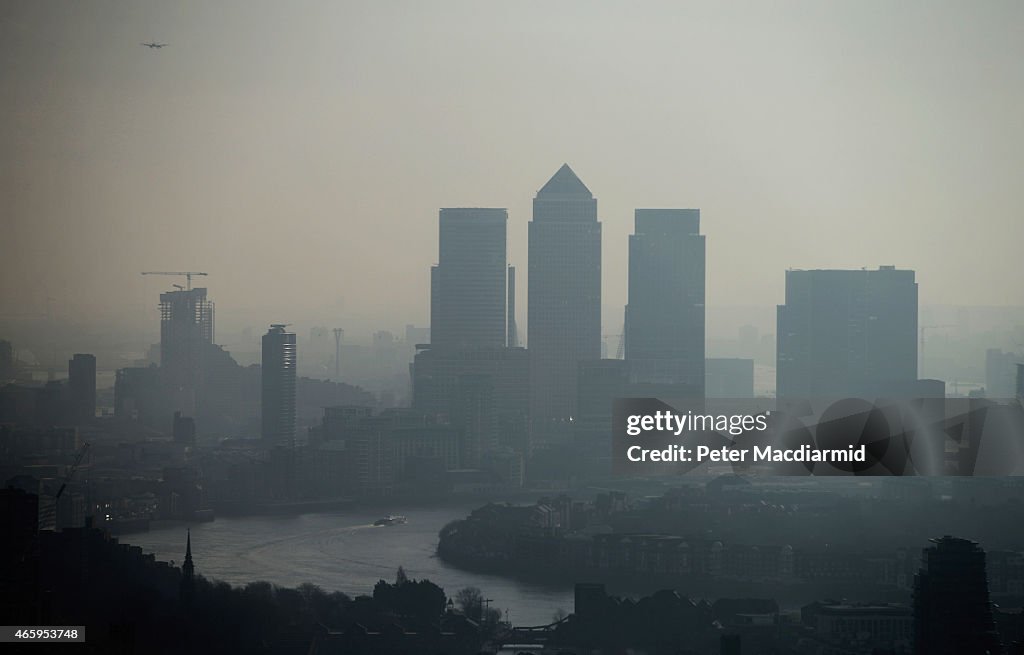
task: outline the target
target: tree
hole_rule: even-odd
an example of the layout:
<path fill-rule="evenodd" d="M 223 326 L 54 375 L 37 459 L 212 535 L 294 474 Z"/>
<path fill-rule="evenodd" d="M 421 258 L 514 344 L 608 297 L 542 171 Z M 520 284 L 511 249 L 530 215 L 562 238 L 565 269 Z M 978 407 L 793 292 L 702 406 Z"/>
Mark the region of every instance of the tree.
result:
<path fill-rule="evenodd" d="M 403 567 L 399 566 L 397 570 L 396 575 L 395 585 L 400 586 L 410 581 Z"/>
<path fill-rule="evenodd" d="M 456 594 L 454 599 L 455 603 L 459 608 L 467 617 L 476 621 L 480 620 L 482 616 L 484 599 L 481 590 L 473 585 L 459 590 Z"/>

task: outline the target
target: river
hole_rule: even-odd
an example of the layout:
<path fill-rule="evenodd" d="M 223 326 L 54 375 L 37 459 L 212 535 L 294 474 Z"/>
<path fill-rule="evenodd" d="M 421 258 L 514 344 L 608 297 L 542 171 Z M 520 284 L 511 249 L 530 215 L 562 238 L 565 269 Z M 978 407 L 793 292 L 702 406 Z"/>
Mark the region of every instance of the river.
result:
<path fill-rule="evenodd" d="M 521 626 L 549 624 L 557 610 L 573 611 L 573 590 L 561 584 L 544 585 L 460 570 L 439 560 L 435 554 L 439 530 L 450 521 L 466 517 L 473 505 L 410 509 L 406 525 L 373 526 L 382 513 L 356 510 L 293 516 L 261 516 L 238 518 L 219 518 L 213 522 L 192 525 L 192 552 L 197 574 L 238 585 L 260 580 L 291 588 L 309 581 L 329 591 L 340 591 L 352 596 L 371 593 L 375 583 L 382 578 L 393 583 L 397 566 L 403 566 L 410 578 L 428 579 L 444 588 L 450 598 L 462 587 L 476 586 L 515 624 Z M 153 552 L 159 560 L 172 561 L 179 565 L 185 553 L 186 525 L 179 525 L 121 537 L 120 542 L 141 546 L 145 552 Z"/>

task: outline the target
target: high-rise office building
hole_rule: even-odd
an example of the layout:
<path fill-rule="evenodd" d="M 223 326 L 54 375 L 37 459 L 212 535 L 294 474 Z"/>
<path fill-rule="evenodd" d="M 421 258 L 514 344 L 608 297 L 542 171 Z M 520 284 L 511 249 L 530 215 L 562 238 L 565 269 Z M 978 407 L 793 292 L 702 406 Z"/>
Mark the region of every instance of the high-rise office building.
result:
<path fill-rule="evenodd" d="M 493 208 L 441 209 L 439 219 L 439 261 L 431 270 L 431 312 L 430 345 L 420 344 L 410 369 L 413 389 L 412 408 L 458 431 L 459 463 L 463 468 L 479 468 L 497 447 L 508 447 L 520 452 L 526 448 L 527 405 L 526 394 L 527 353 L 523 349 L 507 347 L 515 341 L 514 304 L 514 268 L 506 264 L 507 210 Z"/>
<path fill-rule="evenodd" d="M 297 361 L 296 334 L 285 331 L 285 324 L 274 324 L 262 338 L 261 403 L 262 439 L 267 447 L 279 446 L 289 448 L 295 444 L 296 422 L 296 383 Z"/>
<path fill-rule="evenodd" d="M 94 355 L 88 354 L 74 354 L 68 365 L 69 378 L 68 385 L 71 414 L 75 421 L 87 420 L 94 418 L 96 409 L 96 360 Z"/>
<path fill-rule="evenodd" d="M 161 373 L 164 384 L 175 390 L 185 389 L 194 391 L 200 384 L 202 363 L 207 345 L 214 342 L 214 303 L 207 299 L 207 288 L 195 288 L 161 293 L 160 298 L 161 330 Z"/>
<path fill-rule="evenodd" d="M 988 587 L 985 552 L 974 542 L 949 536 L 931 540 L 935 545 L 924 550 L 921 571 L 915 576 L 913 596 L 915 642 L 913 651 L 919 655 L 959 655 L 969 653 L 1003 653 L 996 629 Z"/>
<path fill-rule="evenodd" d="M 896 394 L 903 390 L 911 393 L 917 380 L 918 287 L 913 270 L 898 270 L 891 266 L 883 266 L 876 270 L 790 270 L 786 272 L 785 304 L 777 307 L 777 394 L 780 398 Z"/>
<path fill-rule="evenodd" d="M 431 344 L 439 348 L 466 348 L 501 347 L 507 344 L 506 302 L 507 280 L 506 242 L 507 210 L 494 208 L 452 208 L 439 210 L 439 261 L 431 270 Z"/>
<path fill-rule="evenodd" d="M 694 397 L 703 397 L 705 382 L 705 237 L 700 234 L 700 209 L 636 209 L 635 214 L 635 233 L 629 237 L 629 273 L 625 328 L 625 354 L 632 382 L 685 385 Z"/>
<path fill-rule="evenodd" d="M 578 362 L 599 359 L 601 354 L 601 225 L 597 218 L 597 200 L 566 163 L 538 192 L 533 202 L 533 219 L 529 225 L 528 310 L 527 337 L 530 355 L 531 437 L 537 444 L 568 438 L 576 406 Z"/>

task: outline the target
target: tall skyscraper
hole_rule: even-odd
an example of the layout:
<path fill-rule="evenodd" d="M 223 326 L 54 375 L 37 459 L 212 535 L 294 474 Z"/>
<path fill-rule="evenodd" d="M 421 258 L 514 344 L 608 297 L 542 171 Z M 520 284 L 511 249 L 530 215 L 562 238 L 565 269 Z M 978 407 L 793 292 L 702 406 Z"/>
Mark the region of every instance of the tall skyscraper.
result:
<path fill-rule="evenodd" d="M 507 210 L 494 208 L 453 208 L 439 210 L 439 263 L 431 269 L 431 344 L 439 348 L 463 348 L 504 347 L 507 342 L 506 304 L 507 274 L 506 249 Z"/>
<path fill-rule="evenodd" d="M 807 397 L 892 394 L 904 389 L 912 389 L 917 379 L 918 287 L 913 270 L 897 270 L 892 266 L 883 266 L 876 270 L 791 270 L 786 272 L 785 304 L 777 307 L 777 397 Z"/>
<path fill-rule="evenodd" d="M 297 360 L 296 335 L 285 331 L 285 324 L 273 324 L 262 338 L 261 405 L 262 439 L 267 447 L 278 446 L 288 448 L 294 446 L 296 429 L 296 382 Z"/>
<path fill-rule="evenodd" d="M 194 391 L 200 384 L 202 362 L 206 345 L 214 342 L 214 303 L 207 299 L 207 288 L 195 288 L 162 293 L 160 297 L 161 329 L 161 372 L 164 383 L 174 390 L 185 389 Z"/>
<path fill-rule="evenodd" d="M 460 465 L 465 468 L 480 468 L 497 448 L 507 448 L 521 453 L 526 446 L 528 403 L 526 394 L 528 355 L 522 348 L 508 347 L 515 342 L 514 303 L 514 269 L 506 263 L 507 210 L 492 208 L 441 209 L 439 237 L 439 262 L 431 270 L 431 315 L 430 344 L 419 346 L 410 370 L 413 384 L 413 408 L 458 430 Z"/>
<path fill-rule="evenodd" d="M 538 192 L 533 202 L 533 219 L 529 225 L 528 300 L 527 337 L 530 355 L 531 437 L 538 444 L 567 438 L 576 408 L 578 363 L 582 361 L 599 359 L 601 354 L 601 225 L 597 218 L 597 200 L 566 163 L 554 175 Z"/>
<path fill-rule="evenodd" d="M 949 536 L 931 540 L 935 545 L 924 550 L 921 571 L 915 576 L 913 596 L 915 641 L 914 652 L 919 655 L 959 655 L 969 653 L 1003 653 L 996 629 L 988 588 L 985 552 L 974 542 Z"/>
<path fill-rule="evenodd" d="M 72 416 L 77 421 L 86 420 L 94 418 L 96 409 L 96 360 L 94 355 L 88 354 L 74 354 L 68 365 L 69 376 L 68 385 Z"/>
<path fill-rule="evenodd" d="M 629 237 L 629 274 L 625 329 L 625 352 L 632 382 L 685 385 L 695 397 L 703 397 L 705 384 L 705 239 L 700 233 L 700 209 L 636 209 L 635 214 L 635 233 Z"/>

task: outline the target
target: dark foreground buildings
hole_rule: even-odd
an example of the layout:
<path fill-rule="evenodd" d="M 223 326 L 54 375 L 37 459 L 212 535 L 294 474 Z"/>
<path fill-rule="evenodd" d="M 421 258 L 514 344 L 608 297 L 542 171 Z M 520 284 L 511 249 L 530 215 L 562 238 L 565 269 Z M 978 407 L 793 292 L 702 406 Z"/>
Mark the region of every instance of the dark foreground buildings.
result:
<path fill-rule="evenodd" d="M 988 590 L 985 552 L 974 542 L 949 536 L 932 540 L 935 545 L 924 550 L 922 568 L 915 578 L 913 595 L 915 644 L 914 651 L 917 655 L 944 655 L 995 654 L 1003 652 L 997 632 Z"/>
<path fill-rule="evenodd" d="M 96 357 L 91 354 L 74 354 L 68 365 L 69 374 L 68 389 L 71 413 L 75 421 L 89 420 L 95 417 L 96 409 Z"/>

